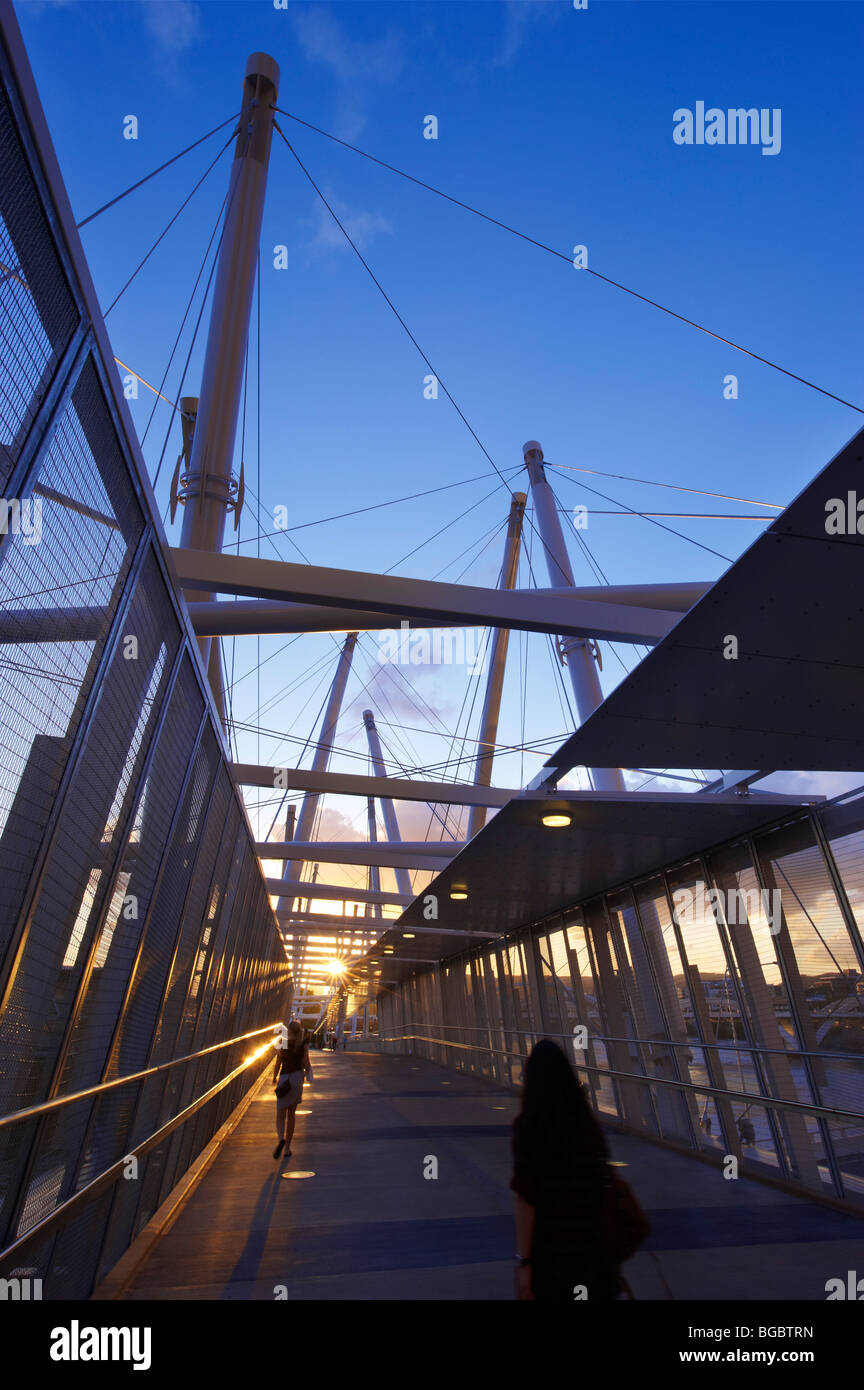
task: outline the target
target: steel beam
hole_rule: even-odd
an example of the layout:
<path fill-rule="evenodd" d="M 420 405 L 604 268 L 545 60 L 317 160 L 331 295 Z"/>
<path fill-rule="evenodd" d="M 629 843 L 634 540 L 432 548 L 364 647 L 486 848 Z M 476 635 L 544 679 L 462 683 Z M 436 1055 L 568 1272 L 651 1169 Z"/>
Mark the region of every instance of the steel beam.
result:
<path fill-rule="evenodd" d="M 341 901 L 396 906 L 407 906 L 414 901 L 414 896 L 380 890 L 375 890 L 354 888 L 344 885 L 323 884 L 317 881 L 304 880 L 296 882 L 292 885 L 298 897 L 328 901 Z M 274 894 L 281 893 L 284 885 L 281 879 L 267 878 L 265 882 L 269 893 Z"/>
<path fill-rule="evenodd" d="M 265 599 L 250 599 L 230 603 L 215 601 L 190 602 L 187 609 L 198 636 L 276 635 L 300 632 L 390 631 L 398 628 L 402 615 L 392 611 L 376 611 Z M 605 603 L 662 610 L 681 616 L 710 588 L 710 583 L 694 581 L 645 585 L 578 586 L 572 588 L 531 590 L 541 596 L 561 596 Z M 424 617 L 424 626 L 428 629 L 476 625 L 474 617 L 438 618 L 431 614 Z"/>
<path fill-rule="evenodd" d="M 197 416 L 188 469 L 182 483 L 181 501 L 185 504 L 182 529 L 182 545 L 217 552 L 221 550 L 227 509 L 240 503 L 231 474 L 243 379 L 250 316 L 257 266 L 275 109 L 278 98 L 279 66 L 270 56 L 257 51 L 247 59 L 235 152 L 231 170 L 225 222 L 220 245 Z M 213 591 L 210 586 L 192 585 L 192 597 L 206 601 Z"/>
<path fill-rule="evenodd" d="M 416 621 L 418 628 L 429 619 L 446 622 L 447 626 L 471 624 L 580 637 L 592 636 L 612 641 L 654 644 L 668 634 L 681 616 L 679 612 L 574 598 L 571 594 L 532 590 L 501 590 L 345 570 L 174 547 L 170 552 L 179 588 L 338 606 L 350 609 L 385 611 Z"/>
<path fill-rule="evenodd" d="M 495 788 L 448 782 L 419 781 L 382 776 L 350 774 L 292 768 L 278 768 L 236 762 L 232 767 L 235 783 L 239 785 L 283 789 L 292 789 L 322 793 L 380 798 L 387 800 L 408 801 L 490 807 L 500 807 L 522 794 L 521 789 Z"/>
<path fill-rule="evenodd" d="M 477 787 L 489 788 L 491 781 L 509 641 L 509 631 L 499 628 L 491 632 L 488 673 L 480 724 L 475 764 L 474 782 Z M 508 521 L 508 527 L 500 579 L 500 588 L 513 591 L 517 579 L 524 513 L 527 496 L 522 492 L 513 494 Z M 472 803 L 465 837 L 470 841 L 486 823 L 486 808 L 484 804 Z"/>
<path fill-rule="evenodd" d="M 523 455 L 530 480 L 537 524 L 543 544 L 547 569 L 552 583 L 573 587 L 574 582 L 572 569 L 554 494 L 545 475 L 542 447 L 533 439 L 523 446 Z M 603 697 L 597 667 L 600 658 L 596 640 L 605 635 L 598 629 L 590 633 L 583 633 L 576 638 L 561 631 L 563 650 L 580 720 L 583 724 L 591 713 L 602 703 Z M 591 768 L 593 786 L 603 790 L 625 790 L 623 776 L 619 768 Z M 593 646 L 586 638 L 594 639 Z"/>
<path fill-rule="evenodd" d="M 357 639 L 356 633 L 349 633 L 346 637 L 341 650 L 322 721 L 313 759 L 312 773 L 318 776 L 326 774 L 332 749 Z M 320 801 L 319 793 L 308 790 L 303 799 L 294 836 L 295 841 L 309 841 L 313 832 Z M 285 889 L 289 888 L 302 874 L 302 863 L 287 863 L 284 871 Z M 278 900 L 277 907 L 291 908 L 296 896 L 293 892 Z"/>
<path fill-rule="evenodd" d="M 440 927 L 423 927 L 411 925 L 404 928 L 394 919 L 367 919 L 375 923 L 373 927 L 363 930 L 375 934 L 379 937 L 392 932 L 416 936 L 425 935 L 466 937 L 482 939 L 486 941 L 494 939 L 495 934 L 490 932 Z M 318 924 L 304 916 L 296 920 L 296 926 L 304 928 L 308 926 L 308 935 L 326 934 L 330 932 L 337 935 L 346 935 L 343 930 L 324 923 Z M 294 930 L 288 914 L 276 914 L 280 919 L 284 919 L 283 936 L 292 934 Z"/>
<path fill-rule="evenodd" d="M 288 931 L 293 931 L 296 926 L 308 926 L 313 933 L 316 926 L 323 926 L 345 934 L 356 932 L 367 934 L 371 933 L 379 935 L 397 920 L 371 916 L 357 917 L 332 913 L 324 913 L 305 911 L 295 914 L 279 909 L 276 914 L 278 920 Z"/>
<path fill-rule="evenodd" d="M 256 851 L 262 860 L 283 859 L 325 863 L 360 865 L 376 864 L 380 867 L 404 867 L 439 872 L 452 857 L 465 847 L 465 841 L 426 842 L 402 842 L 392 847 L 385 841 L 372 845 L 365 841 L 326 842 L 322 841 L 292 842 L 257 842 Z"/>
<path fill-rule="evenodd" d="M 232 602 L 204 601 L 190 603 L 187 609 L 198 636 L 279 635 L 297 632 L 349 632 L 393 630 L 399 627 L 400 615 L 392 612 L 369 611 L 299 602 L 285 602 L 263 599 Z M 429 617 L 424 626 L 435 628 L 460 626 L 448 620 Z"/>

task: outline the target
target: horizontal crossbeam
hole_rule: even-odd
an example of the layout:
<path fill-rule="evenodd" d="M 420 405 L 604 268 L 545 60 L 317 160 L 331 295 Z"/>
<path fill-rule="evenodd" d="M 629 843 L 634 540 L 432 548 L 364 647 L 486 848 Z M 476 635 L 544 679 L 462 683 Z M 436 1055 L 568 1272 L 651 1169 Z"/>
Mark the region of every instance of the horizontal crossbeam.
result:
<path fill-rule="evenodd" d="M 178 585 L 189 590 L 336 605 L 348 609 L 385 611 L 407 619 L 445 621 L 450 625 L 468 623 L 512 629 L 638 643 L 655 643 L 668 634 L 679 620 L 680 612 L 573 597 L 573 591 L 501 590 L 316 566 L 173 547 L 170 553 Z"/>
<path fill-rule="evenodd" d="M 371 844 L 365 841 L 312 842 L 268 842 L 256 843 L 256 851 L 261 859 L 269 859 L 356 865 L 377 865 L 381 867 L 405 867 L 437 872 L 466 845 L 464 841 L 422 842 L 395 842 L 381 841 Z M 283 895 L 297 896 L 289 882 L 283 885 Z"/>
<path fill-rule="evenodd" d="M 317 935 L 321 934 L 346 935 L 347 932 L 326 922 L 318 923 L 317 919 L 304 916 L 292 919 L 289 913 L 280 911 L 276 914 L 284 934 L 292 935 L 297 929 L 297 934 Z M 431 927 L 421 927 L 412 924 L 404 929 L 410 935 L 419 936 L 423 935 L 473 937 L 489 940 L 491 934 L 487 931 L 475 931 L 437 926 Z M 393 919 L 370 919 L 357 919 L 357 921 L 375 924 L 362 929 L 381 936 L 404 931 Z"/>
<path fill-rule="evenodd" d="M 412 895 L 377 890 L 354 888 L 344 885 L 327 884 L 317 881 L 303 880 L 290 883 L 291 895 L 299 898 L 341 901 L 398 906 L 407 906 L 414 900 Z M 283 897 L 286 892 L 285 880 L 267 877 L 266 884 L 269 893 Z"/>
<path fill-rule="evenodd" d="M 508 789 L 447 782 L 436 782 L 291 768 L 279 768 L 236 762 L 232 767 L 235 782 L 240 785 L 309 791 L 335 794 L 471 806 L 500 807 L 521 793 L 521 789 Z"/>
<path fill-rule="evenodd" d="M 391 611 L 376 611 L 266 599 L 253 599 L 228 603 L 216 601 L 190 602 L 187 609 L 198 636 L 265 635 L 310 632 L 386 631 L 398 629 L 404 615 Z M 573 589 L 544 589 L 533 591 L 542 594 L 661 610 L 681 615 L 699 599 L 709 586 L 704 581 L 648 585 L 578 586 Z M 428 613 L 422 623 L 430 629 L 475 625 L 476 618 L 442 618 Z"/>

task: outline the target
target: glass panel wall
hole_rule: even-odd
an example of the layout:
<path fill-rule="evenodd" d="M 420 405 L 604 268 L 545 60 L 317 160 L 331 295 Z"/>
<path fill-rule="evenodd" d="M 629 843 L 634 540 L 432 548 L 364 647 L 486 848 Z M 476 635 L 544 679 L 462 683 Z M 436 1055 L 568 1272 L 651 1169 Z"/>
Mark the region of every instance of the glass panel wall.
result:
<path fill-rule="evenodd" d="M 656 873 L 443 963 L 402 985 L 396 993 L 409 1000 L 440 982 L 434 1036 L 423 1055 L 511 1086 L 520 1084 L 523 1060 L 538 1037 L 554 1038 L 566 1053 L 598 1113 L 635 1131 L 722 1160 L 734 1155 L 742 1170 L 864 1207 L 864 850 L 864 796 L 848 797 L 812 811 L 795 813 L 757 837 L 711 848 L 691 861 L 658 868 Z"/>

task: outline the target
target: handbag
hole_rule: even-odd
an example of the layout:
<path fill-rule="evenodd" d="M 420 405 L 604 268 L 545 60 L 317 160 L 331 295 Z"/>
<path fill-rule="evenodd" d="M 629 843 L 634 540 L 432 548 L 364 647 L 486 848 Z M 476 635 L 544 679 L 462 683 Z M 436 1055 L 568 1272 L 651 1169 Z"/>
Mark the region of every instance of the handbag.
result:
<path fill-rule="evenodd" d="M 620 1264 L 632 1257 L 648 1237 L 651 1227 L 643 1209 L 628 1184 L 615 1173 L 613 1169 L 607 1167 L 602 1184 L 600 1210 L 600 1237 L 604 1251 L 614 1264 Z"/>

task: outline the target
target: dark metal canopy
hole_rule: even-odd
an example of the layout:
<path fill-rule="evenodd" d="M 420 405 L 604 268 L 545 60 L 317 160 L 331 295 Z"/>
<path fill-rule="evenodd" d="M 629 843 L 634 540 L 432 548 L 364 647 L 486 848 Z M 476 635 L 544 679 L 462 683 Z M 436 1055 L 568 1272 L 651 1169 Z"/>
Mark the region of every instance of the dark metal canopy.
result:
<path fill-rule="evenodd" d="M 578 792 L 555 797 L 514 799 L 463 849 L 416 899 L 368 955 L 376 959 L 382 984 L 423 968 L 421 961 L 433 962 L 571 906 L 614 887 L 773 823 L 802 805 L 794 797 Z M 437 923 L 425 915 L 427 896 L 436 898 L 439 927 L 483 934 L 464 938 L 425 933 Z M 545 813 L 564 809 L 573 819 L 568 827 L 548 828 L 541 821 Z M 451 901 L 451 890 L 460 886 L 468 892 L 465 901 Z M 419 927 L 427 930 L 406 940 L 404 933 Z"/>
<path fill-rule="evenodd" d="M 861 771 L 864 765 L 864 536 L 857 533 L 857 490 L 864 504 L 864 434 L 861 430 L 549 760 L 562 773 L 573 767 L 657 767 L 766 768 L 781 770 Z M 842 504 L 847 532 L 831 534 L 832 499 Z M 737 640 L 737 659 L 726 654 L 734 650 L 730 638 Z"/>

